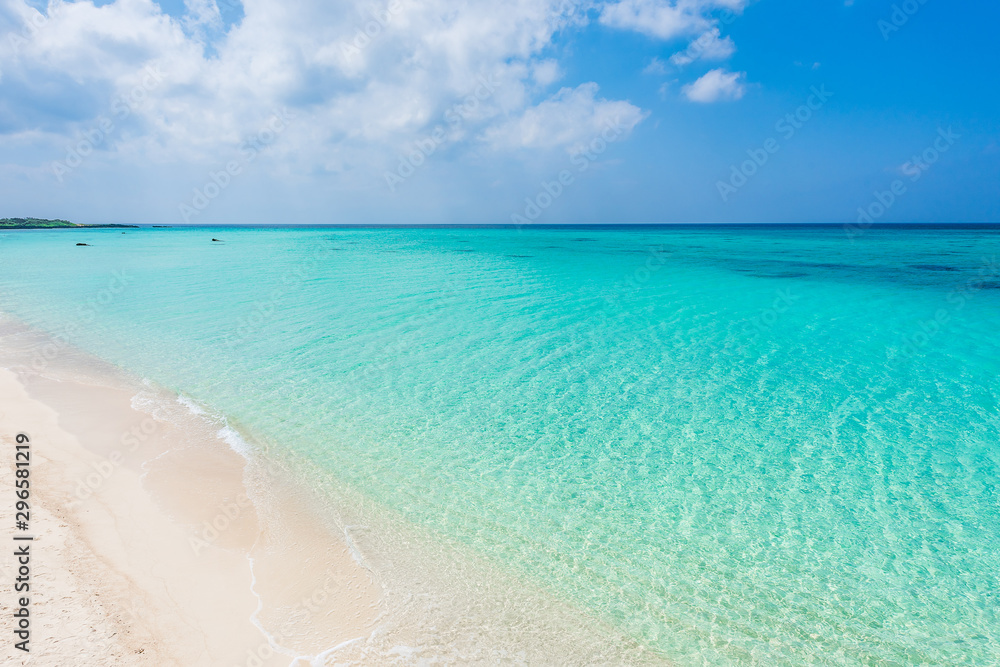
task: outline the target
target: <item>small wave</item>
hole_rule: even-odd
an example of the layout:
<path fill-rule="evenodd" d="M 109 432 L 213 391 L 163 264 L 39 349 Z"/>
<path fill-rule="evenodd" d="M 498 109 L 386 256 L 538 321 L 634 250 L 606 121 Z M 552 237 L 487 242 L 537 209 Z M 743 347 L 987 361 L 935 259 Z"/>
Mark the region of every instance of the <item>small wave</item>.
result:
<path fill-rule="evenodd" d="M 250 591 L 257 600 L 257 607 L 250 617 L 250 621 L 259 631 L 268 643 L 272 650 L 278 653 L 293 657 L 293 663 L 298 660 L 294 653 L 282 646 L 277 638 L 267 630 L 259 618 L 260 613 L 263 609 L 264 604 L 262 599 L 256 590 L 257 581 L 254 567 L 255 561 L 248 553 L 247 558 L 249 563 L 251 578 Z"/>
<path fill-rule="evenodd" d="M 155 407 L 155 402 L 151 394 L 144 392 L 139 392 L 130 398 L 130 405 L 133 410 L 148 412 L 151 408 Z"/>
<path fill-rule="evenodd" d="M 252 454 L 253 450 L 252 446 L 244 440 L 240 434 L 227 424 L 217 432 L 217 436 L 228 444 L 232 450 L 249 460 Z"/>
<path fill-rule="evenodd" d="M 221 425 L 220 429 L 216 432 L 216 436 L 226 442 L 231 449 L 246 459 L 250 459 L 254 449 L 235 429 L 230 426 L 225 416 L 211 409 L 204 407 L 193 399 L 183 394 L 177 394 L 176 402 L 185 408 L 192 415 L 208 422 Z"/>
<path fill-rule="evenodd" d="M 130 398 L 130 406 L 134 411 L 148 414 L 158 421 L 164 422 L 168 421 L 168 416 L 162 404 L 158 399 L 156 395 L 149 392 L 141 391 Z"/>
<path fill-rule="evenodd" d="M 329 664 L 329 658 L 334 655 L 342 649 L 354 646 L 356 643 L 365 641 L 365 637 L 358 637 L 343 642 L 314 656 L 298 656 L 291 664 L 295 666 L 301 661 L 306 661 L 310 667 L 322 667 Z"/>
<path fill-rule="evenodd" d="M 367 530 L 367 526 L 356 526 L 348 525 L 343 527 L 343 532 L 349 552 L 354 560 L 359 566 L 373 572 L 371 567 L 366 562 L 360 550 L 350 535 L 350 530 L 355 529 Z"/>
<path fill-rule="evenodd" d="M 177 402 L 188 409 L 193 415 L 200 416 L 206 416 L 207 412 L 192 399 L 182 394 L 178 394 L 177 398 Z"/>

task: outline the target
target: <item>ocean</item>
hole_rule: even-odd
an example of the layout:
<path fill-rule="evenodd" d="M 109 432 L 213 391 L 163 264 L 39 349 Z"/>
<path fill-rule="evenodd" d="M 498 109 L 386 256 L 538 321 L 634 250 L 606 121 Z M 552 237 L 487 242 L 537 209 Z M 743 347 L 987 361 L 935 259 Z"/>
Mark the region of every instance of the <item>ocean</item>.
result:
<path fill-rule="evenodd" d="M 676 665 L 997 665 L 1000 657 L 1000 227 L 996 226 L 684 226 L 472 228 L 159 228 L 1 232 L 0 310 L 53 335 L 56 343 L 36 352 L 36 371 L 65 344 L 83 349 L 226 417 L 261 455 L 286 460 L 318 489 L 343 488 L 431 535 L 465 549 L 609 624 Z"/>

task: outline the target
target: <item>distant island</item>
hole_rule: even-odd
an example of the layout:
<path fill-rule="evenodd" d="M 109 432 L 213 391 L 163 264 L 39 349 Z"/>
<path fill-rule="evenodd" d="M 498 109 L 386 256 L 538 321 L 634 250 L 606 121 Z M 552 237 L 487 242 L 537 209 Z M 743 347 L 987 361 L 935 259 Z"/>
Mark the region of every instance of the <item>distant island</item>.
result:
<path fill-rule="evenodd" d="M 86 225 L 73 223 L 65 220 L 58 219 L 52 220 L 48 219 L 28 218 L 2 218 L 0 221 L 0 229 L 38 229 L 61 228 L 71 228 L 76 229 L 85 228 L 89 229 L 96 228 L 138 228 L 138 225 L 106 224 L 100 224 Z"/>

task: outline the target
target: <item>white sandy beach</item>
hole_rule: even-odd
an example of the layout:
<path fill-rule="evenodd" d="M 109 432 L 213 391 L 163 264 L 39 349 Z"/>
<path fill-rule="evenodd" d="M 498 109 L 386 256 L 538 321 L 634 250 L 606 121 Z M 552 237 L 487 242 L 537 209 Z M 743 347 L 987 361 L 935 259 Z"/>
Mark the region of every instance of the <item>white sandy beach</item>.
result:
<path fill-rule="evenodd" d="M 0 439 L 7 454 L 0 463 L 0 496 L 14 499 L 14 439 L 19 432 L 31 437 L 32 631 L 29 656 L 5 643 L 1 655 L 12 664 L 61 665 L 224 665 L 255 667 L 286 665 L 473 663 L 482 664 L 663 663 L 615 630 L 486 563 L 403 528 L 382 532 L 326 520 L 308 494 L 236 452 L 229 441 L 237 434 L 194 412 L 176 397 L 8 318 L 0 318 Z M 0 614 L 8 618 L 15 598 L 11 588 L 16 569 L 11 548 L 2 557 Z M 2 525 L 14 527 L 13 501 L 2 504 Z"/>
<path fill-rule="evenodd" d="M 0 432 L 5 451 L 11 454 L 16 433 L 28 433 L 32 446 L 32 620 L 31 653 L 25 656 L 5 642 L 5 658 L 24 664 L 69 665 L 289 665 L 298 656 L 311 659 L 327 649 L 372 633 L 381 596 L 369 573 L 354 561 L 344 543 L 311 520 L 308 512 L 289 503 L 281 538 L 262 530 L 243 485 L 244 460 L 211 433 L 191 433 L 132 408 L 132 396 L 118 388 L 40 374 L 19 376 L 0 368 Z M 13 499 L 13 454 L 2 458 L 0 494 Z M 13 551 L 6 548 L 3 564 L 4 587 L 14 578 Z M 3 525 L 13 526 L 13 502 L 4 504 Z M 0 598 L 0 613 L 8 617 L 12 594 Z"/>

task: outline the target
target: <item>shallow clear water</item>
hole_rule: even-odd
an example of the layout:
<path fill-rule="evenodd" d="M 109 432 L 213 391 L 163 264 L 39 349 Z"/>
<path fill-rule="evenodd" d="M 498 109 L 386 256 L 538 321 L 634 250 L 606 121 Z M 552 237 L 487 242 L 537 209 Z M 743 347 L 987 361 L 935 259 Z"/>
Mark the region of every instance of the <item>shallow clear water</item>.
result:
<path fill-rule="evenodd" d="M 871 228 L 852 240 L 841 228 L 678 227 L 635 229 L 165 229 L 0 233 L 0 310 L 218 409 L 257 433 L 343 484 L 533 580 L 612 623 L 679 664 L 997 664 L 1000 660 L 1000 265 L 1000 229 Z"/>

